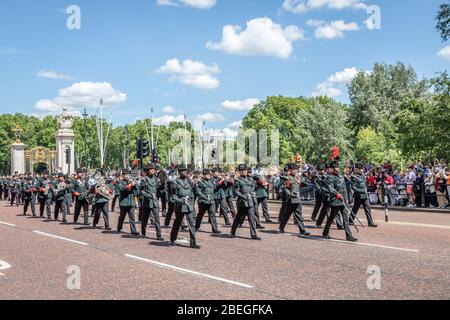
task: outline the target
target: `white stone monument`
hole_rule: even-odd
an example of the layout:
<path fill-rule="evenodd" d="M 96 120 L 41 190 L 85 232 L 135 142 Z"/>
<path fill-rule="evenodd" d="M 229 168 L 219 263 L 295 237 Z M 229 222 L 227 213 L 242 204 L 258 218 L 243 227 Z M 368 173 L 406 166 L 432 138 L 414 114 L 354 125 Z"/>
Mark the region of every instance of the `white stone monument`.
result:
<path fill-rule="evenodd" d="M 64 108 L 63 111 L 58 117 L 58 121 L 59 129 L 56 135 L 56 170 L 65 174 L 72 174 L 75 170 L 75 151 L 74 153 L 75 145 L 74 143 L 75 139 L 75 135 L 72 129 L 73 123 L 73 116 Z M 70 156 L 69 163 L 67 163 L 67 152 L 68 148 L 70 151 Z"/>
<path fill-rule="evenodd" d="M 17 174 L 16 173 L 20 174 L 25 174 L 25 144 L 22 143 L 20 139 L 20 135 L 22 131 L 22 129 L 18 126 L 17 126 L 14 131 L 15 137 L 15 141 L 11 146 L 11 175 Z"/>

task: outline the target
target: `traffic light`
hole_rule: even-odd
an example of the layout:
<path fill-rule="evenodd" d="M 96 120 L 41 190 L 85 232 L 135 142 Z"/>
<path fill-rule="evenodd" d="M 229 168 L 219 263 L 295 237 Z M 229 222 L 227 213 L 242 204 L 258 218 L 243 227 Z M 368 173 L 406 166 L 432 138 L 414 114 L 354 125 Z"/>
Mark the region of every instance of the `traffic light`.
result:
<path fill-rule="evenodd" d="M 65 151 L 66 164 L 68 164 L 68 166 L 71 162 L 71 151 L 70 147 L 67 147 Z"/>
<path fill-rule="evenodd" d="M 159 157 L 156 149 L 153 149 L 152 154 L 152 163 L 159 163 Z"/>
<path fill-rule="evenodd" d="M 136 151 L 137 155 L 137 158 L 143 158 L 143 156 L 142 139 L 138 139 L 136 145 L 137 153 Z"/>
<path fill-rule="evenodd" d="M 150 156 L 151 152 L 150 148 L 149 143 L 147 140 L 143 139 L 142 140 L 142 157 L 144 158 Z"/>
<path fill-rule="evenodd" d="M 212 151 L 211 156 L 214 160 L 216 157 L 216 149 L 215 147 Z"/>

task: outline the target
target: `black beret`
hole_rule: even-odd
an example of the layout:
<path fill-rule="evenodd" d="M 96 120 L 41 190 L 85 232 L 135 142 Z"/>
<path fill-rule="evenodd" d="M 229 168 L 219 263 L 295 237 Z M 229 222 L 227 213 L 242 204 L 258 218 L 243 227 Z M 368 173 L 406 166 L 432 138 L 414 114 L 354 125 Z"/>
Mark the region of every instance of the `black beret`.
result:
<path fill-rule="evenodd" d="M 82 168 L 78 168 L 76 171 L 77 175 L 79 173 L 86 173 L 86 169 Z"/>
<path fill-rule="evenodd" d="M 358 163 L 354 166 L 359 169 L 364 169 L 364 165 L 362 163 Z"/>
<path fill-rule="evenodd" d="M 122 174 L 130 174 L 131 173 L 129 169 L 123 169 L 122 172 Z"/>
<path fill-rule="evenodd" d="M 246 164 L 240 164 L 238 167 L 238 171 L 241 171 L 248 170 L 248 168 Z"/>
<path fill-rule="evenodd" d="M 155 164 L 151 163 L 149 164 L 144 167 L 144 171 L 147 171 L 152 169 L 156 169 L 156 168 Z"/>
<path fill-rule="evenodd" d="M 340 167 L 340 163 L 337 161 L 332 161 L 330 164 L 330 168 L 338 168 Z"/>
<path fill-rule="evenodd" d="M 178 169 L 179 172 L 188 171 L 188 168 L 184 165 L 180 165 L 179 164 Z"/>
<path fill-rule="evenodd" d="M 60 177 L 64 177 L 66 176 L 62 173 L 58 173 L 58 178 Z"/>
<path fill-rule="evenodd" d="M 288 170 L 298 170 L 299 168 L 299 166 L 297 164 L 293 163 L 292 163 L 288 165 Z"/>
<path fill-rule="evenodd" d="M 203 175 L 207 175 L 211 173 L 212 172 L 208 169 L 204 169 L 203 171 Z"/>
<path fill-rule="evenodd" d="M 325 170 L 325 164 L 320 164 L 317 166 L 317 170 Z"/>

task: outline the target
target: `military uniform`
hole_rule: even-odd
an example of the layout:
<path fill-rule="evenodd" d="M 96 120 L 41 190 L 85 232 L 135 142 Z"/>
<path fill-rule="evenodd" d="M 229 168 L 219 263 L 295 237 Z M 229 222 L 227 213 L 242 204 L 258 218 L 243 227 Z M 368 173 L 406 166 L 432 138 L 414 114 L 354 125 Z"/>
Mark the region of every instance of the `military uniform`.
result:
<path fill-rule="evenodd" d="M 111 212 L 113 212 L 115 211 L 115 207 L 118 199 L 119 199 L 120 191 L 118 187 L 120 180 L 118 176 L 117 175 L 112 184 L 112 186 L 114 193 L 114 198 L 112 199 L 112 203 Z"/>
<path fill-rule="evenodd" d="M 259 222 L 259 206 L 261 205 L 264 218 L 265 218 L 266 223 L 269 223 L 273 221 L 271 221 L 268 209 L 268 199 L 269 195 L 267 190 L 267 186 L 264 183 L 262 176 L 258 175 L 256 175 L 253 177 L 256 183 L 256 190 L 255 188 L 257 203 L 255 207 L 255 214 Z"/>
<path fill-rule="evenodd" d="M 345 231 L 347 240 L 352 241 L 357 241 L 353 237 L 349 225 L 349 215 L 350 213 L 346 205 L 348 198 L 347 190 L 344 177 L 337 172 L 333 172 L 329 177 L 330 184 L 328 185 L 328 189 L 330 193 L 331 209 L 331 213 L 328 219 L 325 227 L 323 233 L 324 238 L 329 238 L 329 231 L 332 224 L 337 214 L 341 212 L 343 219 L 343 228 Z M 335 168 L 340 165 L 335 163 L 330 166 Z"/>
<path fill-rule="evenodd" d="M 315 205 L 311 217 L 312 221 L 316 221 L 318 215 L 321 208 L 322 208 L 324 201 L 324 195 L 326 191 L 323 186 L 324 186 L 325 175 L 321 174 L 317 174 L 315 178 Z M 324 166 L 319 166 L 318 170 L 324 170 Z"/>
<path fill-rule="evenodd" d="M 58 220 L 59 213 L 61 210 L 62 214 L 62 221 L 63 223 L 67 223 L 67 193 L 70 193 L 70 191 L 66 182 L 67 181 L 58 181 L 58 182 L 55 187 L 55 191 L 54 194 L 55 198 L 54 219 L 55 221 Z M 65 187 L 66 188 L 60 189 L 58 192 L 58 186 L 62 186 L 64 183 Z"/>
<path fill-rule="evenodd" d="M 109 199 L 97 192 L 96 185 L 93 185 L 90 190 L 90 193 L 94 195 L 92 207 L 93 207 L 94 218 L 93 221 L 93 228 L 97 228 L 100 218 L 100 214 L 104 215 L 103 216 L 105 227 L 103 227 L 107 230 L 111 230 L 110 226 L 109 215 Z"/>
<path fill-rule="evenodd" d="M 136 185 L 134 185 L 129 181 L 122 180 L 119 184 L 120 198 L 119 196 L 120 206 L 120 213 L 117 230 L 119 232 L 121 232 L 125 218 L 128 215 L 130 226 L 131 234 L 135 235 L 139 235 L 136 228 L 135 215 L 135 211 L 136 203 L 135 199 L 138 192 Z"/>
<path fill-rule="evenodd" d="M 210 224 L 211 224 L 213 233 L 219 233 L 215 213 L 215 208 L 214 191 L 216 186 L 214 179 L 208 179 L 202 178 L 198 183 L 196 187 L 196 192 L 198 199 L 199 208 L 199 212 L 197 216 L 195 227 L 196 230 L 199 230 L 201 226 L 203 218 L 206 212 L 208 212 Z M 204 174 L 210 174 L 206 171 L 204 171 Z"/>
<path fill-rule="evenodd" d="M 284 182 L 283 187 L 283 196 L 285 197 L 286 209 L 280 224 L 280 232 L 284 233 L 285 228 L 292 214 L 294 214 L 294 219 L 298 225 L 301 235 L 309 235 L 305 228 L 302 215 L 301 194 L 302 183 L 301 179 L 298 175 L 294 174 L 289 174 Z M 298 166 L 293 164 L 289 166 L 290 171 L 294 169 L 298 170 Z"/>
<path fill-rule="evenodd" d="M 78 223 L 77 222 L 82 209 L 83 210 L 84 224 L 87 225 L 89 224 L 89 204 L 87 198 L 89 191 L 89 185 L 84 178 L 77 178 L 72 181 L 72 190 L 75 197 L 75 206 L 74 219 L 74 223 Z M 76 173 L 84 173 L 84 171 L 77 170 L 79 171 Z"/>
<path fill-rule="evenodd" d="M 53 187 L 53 185 L 51 181 L 44 177 L 42 177 L 37 180 L 36 186 L 38 190 L 38 197 L 39 205 L 40 217 L 43 217 L 44 213 L 44 209 L 46 209 L 47 219 L 51 219 L 51 208 L 52 196 L 52 192 L 49 187 Z"/>
<path fill-rule="evenodd" d="M 162 240 L 160 221 L 159 212 L 159 203 L 157 195 L 159 186 L 159 179 L 154 175 L 149 174 L 143 178 L 140 187 L 141 203 L 143 212 L 142 219 L 141 229 L 142 237 L 146 238 L 146 232 L 148 221 L 150 216 L 152 216 L 154 222 L 156 234 L 158 240 Z M 152 168 L 154 168 L 154 166 L 147 167 L 147 171 Z"/>
<path fill-rule="evenodd" d="M 257 235 L 256 228 L 255 212 L 254 212 L 256 203 L 255 184 L 253 178 L 246 176 L 241 176 L 234 182 L 234 193 L 237 197 L 237 214 L 232 226 L 231 232 L 231 236 L 234 237 L 238 226 L 241 224 L 243 219 L 247 216 L 249 221 L 250 231 L 252 239 L 261 240 Z M 247 170 L 246 165 L 239 165 L 239 171 Z"/>
<path fill-rule="evenodd" d="M 215 198 L 215 208 L 216 212 L 220 210 L 220 215 L 223 216 L 226 225 L 230 225 L 230 221 L 228 215 L 228 209 L 226 189 L 227 189 L 227 183 L 222 179 L 224 178 L 214 177 L 215 183 L 214 200 Z"/>
<path fill-rule="evenodd" d="M 367 187 L 366 178 L 364 174 L 354 173 L 351 178 L 352 182 L 352 187 L 354 194 L 354 205 L 352 209 L 352 213 L 350 217 L 350 222 L 352 223 L 357 215 L 360 207 L 362 206 L 365 212 L 368 223 L 370 227 L 376 227 L 372 217 L 369 199 L 367 191 Z M 362 165 L 356 165 L 361 169 Z"/>
<path fill-rule="evenodd" d="M 230 212 L 233 219 L 236 217 L 236 211 L 234 203 L 234 199 L 235 197 L 233 189 L 234 182 L 230 177 L 226 182 L 226 199 L 229 211 Z"/>
<path fill-rule="evenodd" d="M 20 205 L 20 199 L 21 187 L 21 183 L 17 178 L 10 180 L 10 195 L 11 193 L 10 199 L 10 203 L 12 207 L 14 204 L 15 203 L 17 207 Z"/>
<path fill-rule="evenodd" d="M 26 215 L 28 210 L 28 207 L 31 207 L 31 211 L 33 216 L 36 216 L 35 208 L 35 204 L 37 191 L 36 185 L 33 183 L 32 179 L 30 179 L 24 184 L 23 188 L 24 192 L 24 207 L 23 214 Z"/>
<path fill-rule="evenodd" d="M 171 244 L 173 245 L 177 239 L 180 227 L 184 217 L 187 219 L 190 236 L 190 245 L 194 248 L 198 248 L 196 240 L 196 235 L 194 219 L 195 210 L 194 209 L 194 192 L 193 187 L 190 181 L 185 177 L 181 176 L 172 183 L 172 189 L 171 193 L 173 201 L 175 204 L 175 214 L 176 216 L 171 233 Z M 180 173 L 187 170 L 184 166 L 178 169 Z"/>

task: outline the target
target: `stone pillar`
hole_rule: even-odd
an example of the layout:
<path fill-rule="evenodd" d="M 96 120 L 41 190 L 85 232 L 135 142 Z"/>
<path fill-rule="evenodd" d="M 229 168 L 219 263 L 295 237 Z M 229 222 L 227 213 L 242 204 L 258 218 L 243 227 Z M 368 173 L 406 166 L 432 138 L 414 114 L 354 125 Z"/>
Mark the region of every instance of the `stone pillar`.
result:
<path fill-rule="evenodd" d="M 73 130 L 69 129 L 59 129 L 56 135 L 56 170 L 63 172 L 65 174 L 72 174 L 75 170 L 75 156 L 74 158 L 75 152 L 74 153 L 75 145 L 75 135 Z M 69 146 L 71 150 L 70 161 L 70 166 L 66 160 L 66 151 Z"/>
<path fill-rule="evenodd" d="M 25 174 L 25 144 L 16 142 L 11 145 L 11 175 L 14 175 L 16 171 L 19 174 Z"/>

